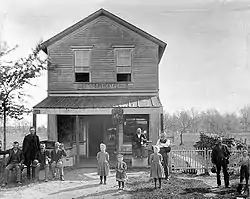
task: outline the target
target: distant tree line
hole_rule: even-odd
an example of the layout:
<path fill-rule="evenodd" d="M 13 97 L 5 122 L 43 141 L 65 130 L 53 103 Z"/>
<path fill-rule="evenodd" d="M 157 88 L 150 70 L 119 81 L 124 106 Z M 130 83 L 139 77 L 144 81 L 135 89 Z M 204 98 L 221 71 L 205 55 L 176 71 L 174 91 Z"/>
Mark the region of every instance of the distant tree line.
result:
<path fill-rule="evenodd" d="M 245 134 L 250 133 L 250 105 L 246 105 L 237 113 L 229 113 L 223 114 L 218 111 L 214 109 L 199 112 L 194 109 L 188 110 L 184 110 L 178 111 L 174 114 L 164 113 L 164 130 L 167 132 L 172 132 L 176 135 L 180 137 L 180 145 L 184 145 L 183 135 L 186 133 L 202 134 L 207 135 L 211 137 L 221 136 L 225 138 L 228 138 L 236 136 L 240 134 Z"/>

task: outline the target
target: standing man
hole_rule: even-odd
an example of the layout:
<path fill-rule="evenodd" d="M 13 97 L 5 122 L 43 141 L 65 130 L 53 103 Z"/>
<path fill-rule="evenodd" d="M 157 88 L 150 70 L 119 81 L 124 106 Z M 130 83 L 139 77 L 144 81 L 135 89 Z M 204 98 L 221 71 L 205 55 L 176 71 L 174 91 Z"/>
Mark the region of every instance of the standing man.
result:
<path fill-rule="evenodd" d="M 8 154 L 9 156 L 6 166 L 4 174 L 4 181 L 3 186 L 7 185 L 8 181 L 9 171 L 15 168 L 16 172 L 17 183 L 20 184 L 21 184 L 21 169 L 23 161 L 23 154 L 21 150 L 19 148 L 19 144 L 16 140 L 13 144 L 13 148 L 5 151 L 1 151 L 3 155 L 4 154 Z"/>
<path fill-rule="evenodd" d="M 64 181 L 63 163 L 62 159 L 64 155 L 65 157 L 66 155 L 66 154 L 63 144 L 61 144 L 58 142 L 56 142 L 55 145 L 55 150 L 54 148 L 51 152 L 51 168 L 53 176 L 53 179 L 55 179 L 56 175 L 56 167 L 59 171 L 60 179 L 62 181 Z"/>
<path fill-rule="evenodd" d="M 216 165 L 217 179 L 217 184 L 219 188 L 221 185 L 221 181 L 220 176 L 221 168 L 222 166 L 223 171 L 225 187 L 228 188 L 229 186 L 229 179 L 228 168 L 229 160 L 230 153 L 227 146 L 224 144 L 222 144 L 222 139 L 223 138 L 219 137 L 217 143 L 215 147 L 213 148 L 211 157 L 212 161 L 212 163 Z"/>
<path fill-rule="evenodd" d="M 165 175 L 165 179 L 168 180 L 169 180 L 169 153 L 171 150 L 170 144 L 170 140 L 168 139 L 167 138 L 167 134 L 166 132 L 162 132 L 160 135 L 160 139 L 157 140 L 156 147 L 157 145 L 160 149 L 160 154 L 162 155 L 163 159 L 163 164 Z"/>
<path fill-rule="evenodd" d="M 31 173 L 30 175 L 31 169 L 32 164 L 35 159 L 36 155 L 40 150 L 40 143 L 39 138 L 36 134 L 35 132 L 35 128 L 34 127 L 30 127 L 29 132 L 30 130 L 30 134 L 26 135 L 23 141 L 23 146 L 22 148 L 24 156 L 24 163 L 27 167 L 27 178 L 30 179 Z M 36 168 L 32 167 L 32 179 L 35 179 L 35 169 Z"/>

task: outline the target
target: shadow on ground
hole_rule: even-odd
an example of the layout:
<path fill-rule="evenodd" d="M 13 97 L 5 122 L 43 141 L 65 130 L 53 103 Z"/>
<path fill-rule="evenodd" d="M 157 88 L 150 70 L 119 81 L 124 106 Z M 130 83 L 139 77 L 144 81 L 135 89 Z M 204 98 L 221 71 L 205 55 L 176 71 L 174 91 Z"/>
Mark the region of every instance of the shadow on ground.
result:
<path fill-rule="evenodd" d="M 221 196 L 231 198 L 238 195 L 236 191 L 236 185 L 235 185 L 228 189 L 226 188 L 217 189 L 211 188 L 200 188 L 202 187 L 196 188 L 187 188 L 181 193 L 179 194 L 182 195 L 193 194 L 200 193 L 205 195 L 209 195 L 210 194 L 216 196 L 216 198 L 219 198 Z"/>
<path fill-rule="evenodd" d="M 119 191 L 116 189 L 110 189 L 112 190 L 107 190 L 95 193 L 87 194 L 89 195 L 84 195 L 74 198 L 71 199 L 81 199 L 89 197 L 91 198 L 92 197 L 96 197 L 100 198 L 98 197 L 102 198 L 106 195 L 111 195 L 117 198 L 121 198 L 123 194 L 124 195 L 128 193 L 127 191 Z"/>
<path fill-rule="evenodd" d="M 79 190 L 87 189 L 92 188 L 99 186 L 100 186 L 99 182 L 98 184 L 90 184 L 76 187 L 65 189 L 60 190 L 60 191 L 49 194 L 50 195 L 54 195 L 63 193 L 68 192 Z"/>

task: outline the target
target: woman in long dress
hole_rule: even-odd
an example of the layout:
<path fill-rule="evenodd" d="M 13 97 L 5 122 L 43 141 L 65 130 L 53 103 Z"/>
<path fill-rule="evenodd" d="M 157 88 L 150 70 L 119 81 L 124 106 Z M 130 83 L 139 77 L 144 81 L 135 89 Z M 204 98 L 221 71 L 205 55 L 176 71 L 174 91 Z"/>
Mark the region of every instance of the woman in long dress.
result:
<path fill-rule="evenodd" d="M 170 144 L 170 140 L 166 138 L 168 137 L 167 136 L 166 132 L 163 132 L 162 134 L 161 132 L 160 139 L 159 138 L 156 144 L 160 149 L 160 154 L 162 155 L 163 159 L 163 165 L 165 173 L 165 179 L 168 180 L 169 180 L 169 153 L 171 150 Z"/>

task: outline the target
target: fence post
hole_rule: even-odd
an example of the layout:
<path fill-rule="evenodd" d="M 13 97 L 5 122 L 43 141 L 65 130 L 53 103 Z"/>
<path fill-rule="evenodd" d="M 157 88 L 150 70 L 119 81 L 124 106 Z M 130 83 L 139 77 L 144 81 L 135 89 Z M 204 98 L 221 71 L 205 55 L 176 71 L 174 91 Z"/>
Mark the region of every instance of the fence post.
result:
<path fill-rule="evenodd" d="M 208 155 L 209 157 L 208 153 L 208 149 L 206 148 L 204 149 L 205 157 L 205 174 L 208 175 L 209 175 L 208 161 L 209 158 Z"/>
<path fill-rule="evenodd" d="M 172 173 L 172 152 L 170 152 L 169 155 L 169 166 L 168 164 L 169 168 L 169 173 Z"/>

